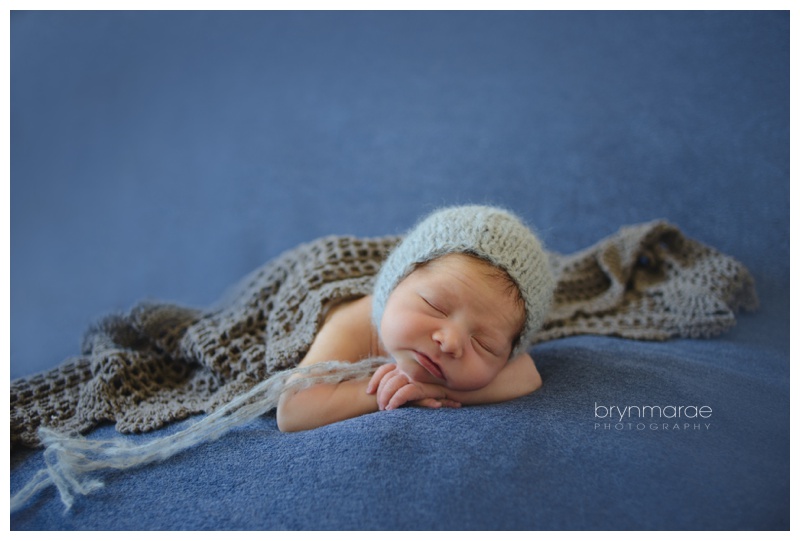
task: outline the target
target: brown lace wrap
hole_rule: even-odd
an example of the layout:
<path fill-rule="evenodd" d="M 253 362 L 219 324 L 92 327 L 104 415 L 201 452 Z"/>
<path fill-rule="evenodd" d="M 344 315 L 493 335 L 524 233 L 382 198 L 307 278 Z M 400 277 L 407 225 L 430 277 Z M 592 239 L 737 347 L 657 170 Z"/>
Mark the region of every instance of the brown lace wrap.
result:
<path fill-rule="evenodd" d="M 86 333 L 81 354 L 50 370 L 11 383 L 11 444 L 38 446 L 37 428 L 43 425 L 66 431 L 86 432 L 102 422 L 113 421 L 120 432 L 129 433 L 153 430 L 194 414 L 209 412 L 276 372 L 296 365 L 304 357 L 328 309 L 336 303 L 369 294 L 379 266 L 400 237 L 365 239 L 349 237 L 326 237 L 290 250 L 256 270 L 212 309 L 197 310 L 166 303 L 140 303 L 127 314 L 107 316 Z M 676 227 L 661 221 L 626 227 L 589 248 L 571 255 L 548 254 L 558 283 L 551 312 L 537 338 L 537 342 L 581 334 L 610 335 L 643 340 L 663 340 L 674 337 L 711 337 L 733 327 L 738 310 L 754 310 L 758 303 L 753 279 L 747 269 L 734 259 L 685 236 Z"/>

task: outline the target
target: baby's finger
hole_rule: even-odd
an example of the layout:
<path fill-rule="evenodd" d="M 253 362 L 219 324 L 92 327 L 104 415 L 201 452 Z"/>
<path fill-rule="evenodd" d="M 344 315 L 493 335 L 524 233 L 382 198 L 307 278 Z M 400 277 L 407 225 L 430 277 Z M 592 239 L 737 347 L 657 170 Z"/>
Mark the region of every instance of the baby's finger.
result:
<path fill-rule="evenodd" d="M 391 401 L 401 389 L 408 386 L 407 378 L 402 374 L 396 374 L 383 379 L 377 393 L 378 405 L 381 410 L 386 409 Z"/>
<path fill-rule="evenodd" d="M 395 392 L 402 387 L 410 382 L 408 378 L 403 372 L 396 368 L 385 375 L 380 382 L 376 393 L 378 397 L 379 404 L 384 408 Z"/>
<path fill-rule="evenodd" d="M 392 378 L 396 376 L 396 371 L 387 371 L 382 375 L 381 379 L 377 382 L 376 393 L 379 397 L 381 395 L 387 384 Z"/>
<path fill-rule="evenodd" d="M 427 398 L 424 394 L 421 389 L 412 384 L 407 384 L 396 392 L 394 393 L 385 409 L 395 409 L 408 402 Z"/>
<path fill-rule="evenodd" d="M 370 381 L 372 393 L 379 393 L 381 388 L 384 384 L 397 370 L 396 364 L 391 363 L 380 366 Z"/>
<path fill-rule="evenodd" d="M 389 372 L 395 369 L 396 365 L 392 363 L 388 363 L 379 367 L 373 375 L 368 383 L 366 390 L 367 394 L 371 394 L 375 393 L 378 389 L 380 383 L 384 376 Z"/>
<path fill-rule="evenodd" d="M 424 407 L 433 409 L 437 409 L 442 407 L 443 405 L 440 400 L 433 398 L 423 398 L 425 399 L 418 400 L 414 402 L 414 405 L 421 407 Z"/>
<path fill-rule="evenodd" d="M 462 405 L 461 403 L 456 401 L 444 398 L 438 400 L 442 407 L 456 408 L 460 408 Z"/>

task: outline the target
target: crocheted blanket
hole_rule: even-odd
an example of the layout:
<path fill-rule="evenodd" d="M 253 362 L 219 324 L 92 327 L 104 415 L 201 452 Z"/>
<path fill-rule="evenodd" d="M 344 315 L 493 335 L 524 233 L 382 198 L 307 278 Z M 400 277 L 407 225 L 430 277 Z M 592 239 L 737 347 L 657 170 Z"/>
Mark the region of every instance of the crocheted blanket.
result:
<path fill-rule="evenodd" d="M 270 376 L 295 365 L 304 357 L 329 308 L 340 302 L 369 294 L 382 261 L 401 238 L 396 236 L 368 239 L 334 235 L 298 247 L 257 268 L 220 302 L 204 311 L 165 303 L 141 303 L 127 314 L 107 316 L 86 332 L 81 353 L 49 371 L 14 381 L 11 385 L 11 445 L 40 446 L 37 430 L 41 426 L 84 433 L 103 422 L 114 422 L 121 433 L 150 431 L 194 414 L 211 412 Z M 683 235 L 677 227 L 658 221 L 623 228 L 589 248 L 571 255 L 548 253 L 557 284 L 553 306 L 536 342 L 581 334 L 597 334 L 647 340 L 663 340 L 673 337 L 712 337 L 733 326 L 738 310 L 754 310 L 758 304 L 753 278 L 742 263 Z"/>

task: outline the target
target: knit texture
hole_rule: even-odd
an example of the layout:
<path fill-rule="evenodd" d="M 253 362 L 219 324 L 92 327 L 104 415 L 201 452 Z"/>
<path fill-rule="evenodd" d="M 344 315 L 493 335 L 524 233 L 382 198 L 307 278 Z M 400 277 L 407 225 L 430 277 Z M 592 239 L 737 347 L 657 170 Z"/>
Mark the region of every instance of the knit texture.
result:
<path fill-rule="evenodd" d="M 125 470 L 164 460 L 196 445 L 216 440 L 229 431 L 275 408 L 283 392 L 295 392 L 313 385 L 337 383 L 342 381 L 369 377 L 378 367 L 388 362 L 387 358 L 369 358 L 355 363 L 330 361 L 284 370 L 256 384 L 215 411 L 175 433 L 139 444 L 134 444 L 122 438 L 107 440 L 88 439 L 81 436 L 63 433 L 43 427 L 39 428 L 39 435 L 45 448 L 44 457 L 46 464 L 19 492 L 12 496 L 10 508 L 12 513 L 22 508 L 43 489 L 55 485 L 66 508 L 71 507 L 77 495 L 84 495 L 103 487 L 104 483 L 95 473 L 106 470 Z M 304 377 L 291 380 L 296 373 Z"/>
<path fill-rule="evenodd" d="M 478 256 L 505 271 L 517 286 L 525 303 L 525 322 L 512 356 L 528 348 L 550 308 L 555 284 L 549 265 L 548 258 L 535 234 L 516 216 L 505 210 L 493 207 L 472 205 L 446 208 L 432 213 L 411 230 L 383 264 L 375 282 L 372 313 L 373 323 L 378 330 L 388 298 L 398 283 L 415 269 L 418 265 L 449 254 L 466 253 Z"/>
<path fill-rule="evenodd" d="M 42 425 L 64 432 L 86 432 L 103 421 L 115 422 L 119 432 L 130 433 L 152 430 L 194 414 L 213 412 L 269 377 L 294 366 L 304 357 L 328 309 L 337 303 L 371 293 L 380 266 L 401 237 L 369 239 L 327 237 L 291 250 L 258 268 L 213 308 L 197 310 L 164 303 L 142 303 L 127 314 L 105 317 L 86 334 L 81 354 L 49 371 L 11 382 L 11 444 L 40 445 L 37 429 Z M 707 337 L 719 334 L 735 324 L 735 312 L 758 307 L 754 281 L 745 267 L 734 259 L 685 236 L 676 227 L 660 221 L 625 228 L 585 250 L 572 255 L 547 254 L 557 284 L 552 305 L 534 342 L 581 334 L 610 335 L 638 339 L 663 340 L 672 337 Z"/>

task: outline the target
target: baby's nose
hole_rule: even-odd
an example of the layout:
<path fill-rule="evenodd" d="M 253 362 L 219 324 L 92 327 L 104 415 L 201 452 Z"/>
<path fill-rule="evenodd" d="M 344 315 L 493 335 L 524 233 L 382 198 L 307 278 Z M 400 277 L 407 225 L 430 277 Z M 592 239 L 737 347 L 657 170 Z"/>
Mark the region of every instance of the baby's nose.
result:
<path fill-rule="evenodd" d="M 456 357 L 460 357 L 462 352 L 461 341 L 459 334 L 454 329 L 442 328 L 436 331 L 433 336 L 433 340 L 438 344 L 441 351 Z"/>

